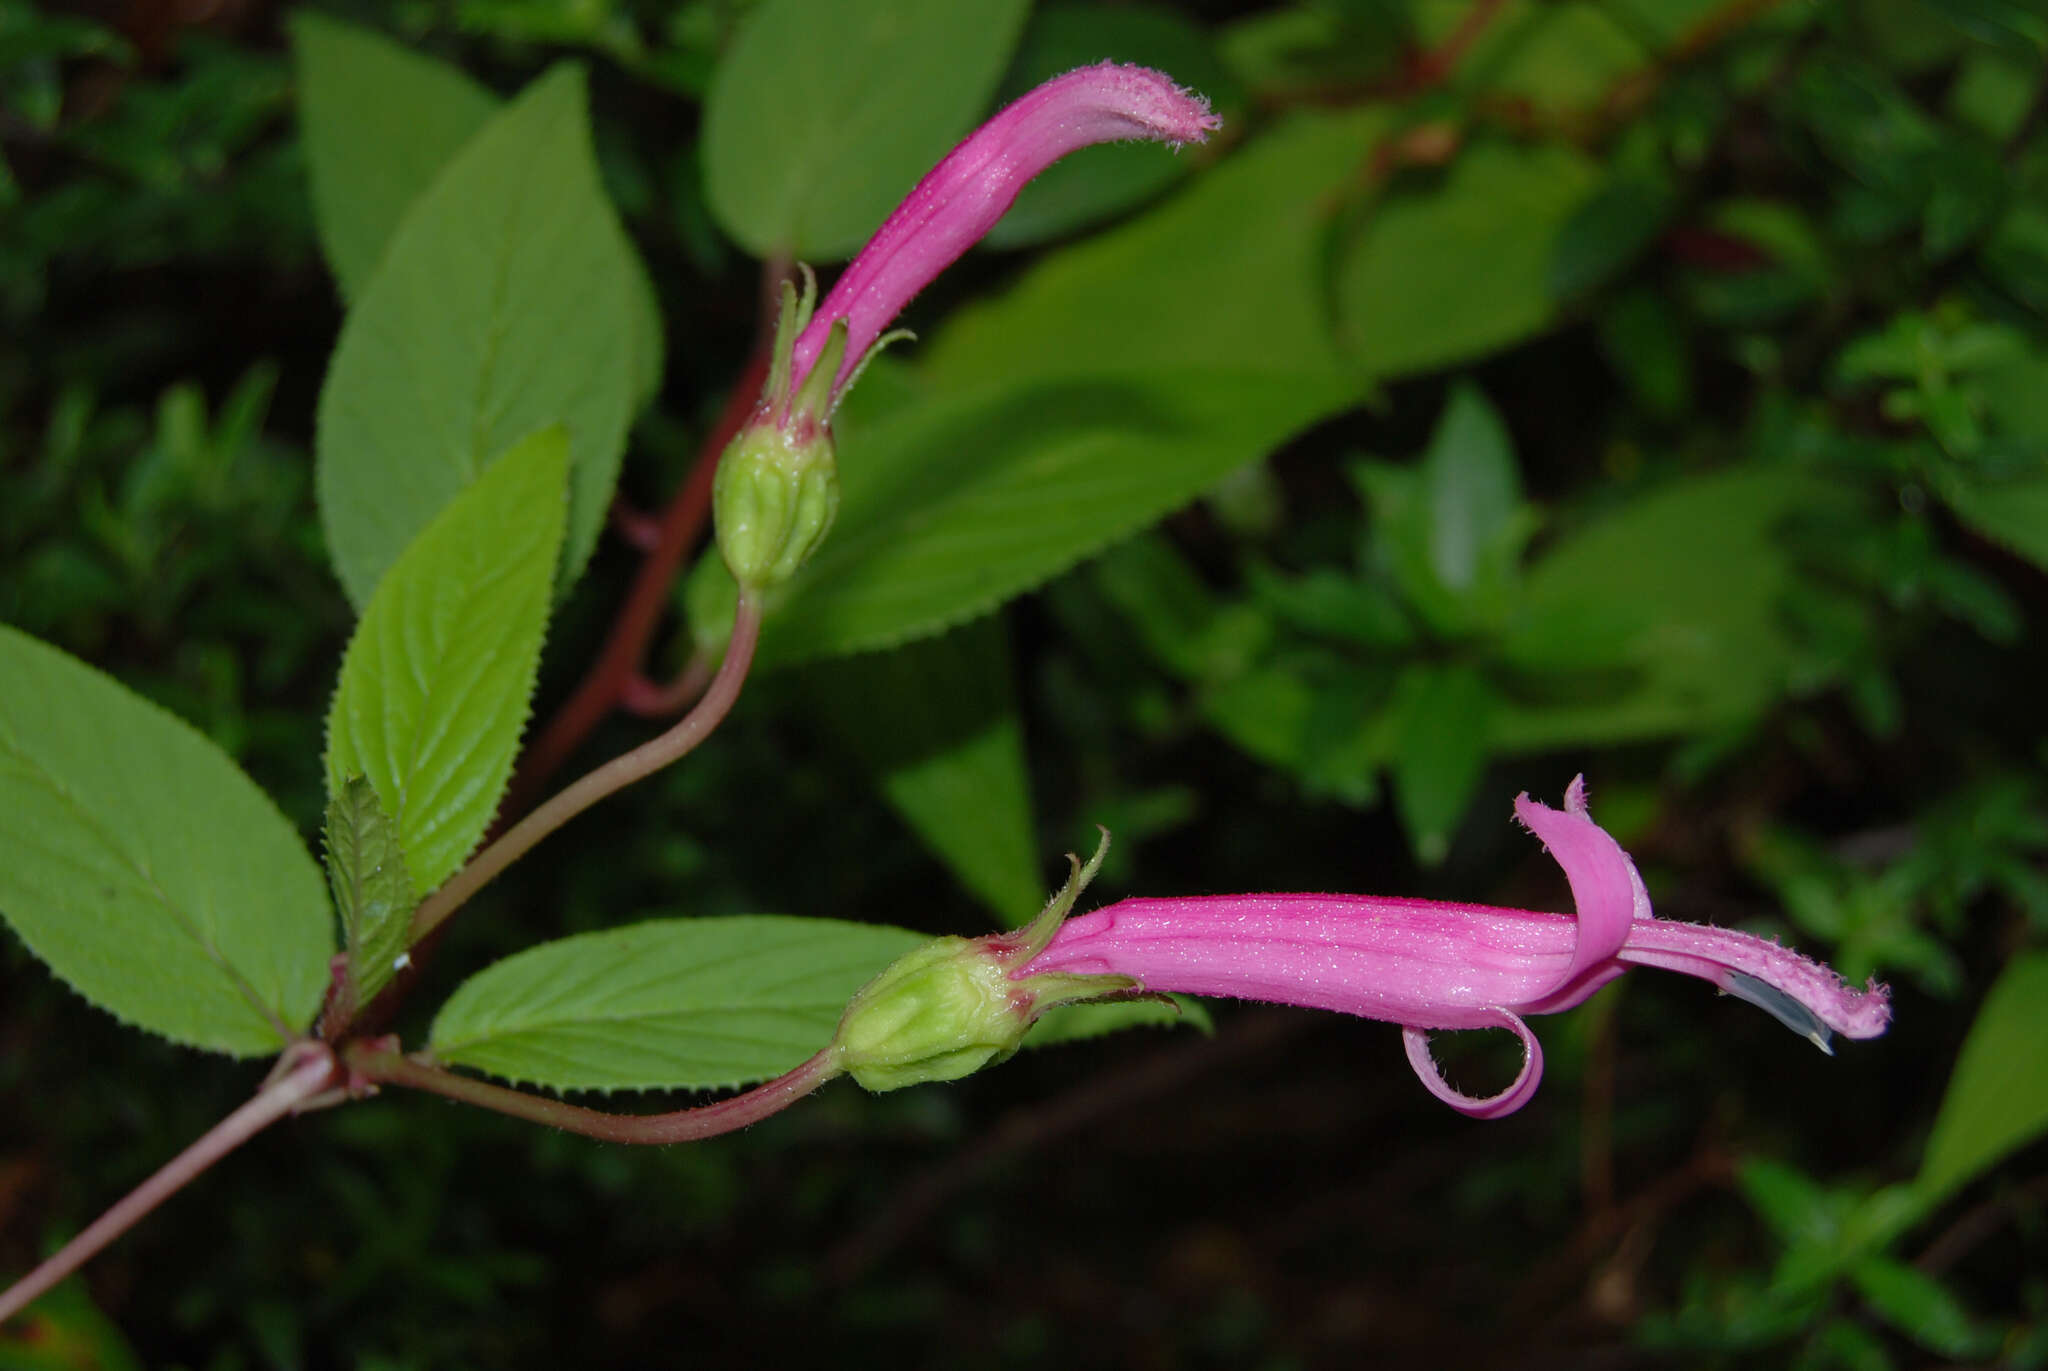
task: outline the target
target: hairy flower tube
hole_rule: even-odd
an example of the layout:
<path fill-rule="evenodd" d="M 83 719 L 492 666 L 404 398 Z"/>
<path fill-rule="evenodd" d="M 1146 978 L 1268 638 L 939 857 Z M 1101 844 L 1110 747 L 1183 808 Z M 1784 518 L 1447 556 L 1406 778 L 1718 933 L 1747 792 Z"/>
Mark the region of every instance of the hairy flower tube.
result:
<path fill-rule="evenodd" d="M 891 340 L 883 331 L 916 294 L 993 227 L 1031 179 L 1066 154 L 1099 142 L 1142 139 L 1178 144 L 1203 140 L 1219 123 L 1205 102 L 1155 70 L 1104 62 L 1047 81 L 997 113 L 936 165 L 881 226 L 818 307 L 808 273 L 802 298 L 786 283 L 770 369 L 759 405 L 720 459 L 712 497 L 720 551 L 740 585 L 760 591 L 785 582 L 821 544 L 838 510 L 836 459 L 829 423 L 833 412 L 872 355 Z"/>
<path fill-rule="evenodd" d="M 1064 923 L 1036 956 L 1015 971 L 1019 978 L 1056 973 L 1125 976 L 1147 991 L 1233 997 L 1342 1011 L 1401 1024 L 1408 1058 L 1424 1085 L 1441 1100 L 1476 1118 L 1501 1118 L 1525 1105 L 1541 1081 L 1543 1053 L 1522 1016 L 1571 1008 L 1635 964 L 1692 974 L 1763 1008 L 1826 1051 L 1833 1032 L 1856 1040 L 1881 1035 L 1891 1019 L 1887 990 L 1876 983 L 1857 991 L 1829 969 L 1768 940 L 1731 930 L 1653 918 L 1644 884 L 1621 846 L 1589 817 L 1582 778 L 1571 783 L 1562 812 L 1520 795 L 1515 812 L 1565 869 L 1578 917 L 1507 908 L 1366 896 L 1294 894 L 1128 899 Z M 1429 1031 L 1501 1027 L 1517 1033 L 1524 1050 L 1523 1067 L 1507 1089 L 1483 1099 L 1461 1093 L 1445 1081 L 1427 1046 Z"/>

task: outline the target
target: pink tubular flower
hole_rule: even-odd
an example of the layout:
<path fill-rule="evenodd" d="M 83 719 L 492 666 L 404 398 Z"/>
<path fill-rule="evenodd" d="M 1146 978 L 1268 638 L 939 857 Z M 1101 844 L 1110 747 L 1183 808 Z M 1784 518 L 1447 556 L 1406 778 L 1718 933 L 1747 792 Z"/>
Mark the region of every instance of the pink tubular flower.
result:
<path fill-rule="evenodd" d="M 842 274 L 795 344 L 792 387 L 799 387 L 824 350 L 834 321 L 845 319 L 849 339 L 831 386 L 834 404 L 885 327 L 939 273 L 988 232 L 1010 207 L 1025 184 L 1060 158 L 1089 145 L 1118 140 L 1154 140 L 1178 145 L 1202 140 L 1221 123 L 1201 97 L 1181 89 L 1162 73 L 1138 66 L 1102 62 L 1047 81 L 1000 111 L 948 154 L 909 194 Z"/>
<path fill-rule="evenodd" d="M 756 410 L 721 456 L 713 491 L 713 514 L 721 554 L 739 586 L 767 591 L 790 579 L 822 543 L 836 516 L 839 498 L 831 416 L 869 357 L 889 340 L 881 332 L 914 296 L 1002 218 L 1024 185 L 1056 160 L 1087 145 L 1123 139 L 1149 139 L 1177 144 L 1202 140 L 1219 122 L 1200 97 L 1184 91 L 1158 71 L 1104 62 L 1048 81 L 1005 108 L 947 155 L 893 212 L 815 310 L 814 281 L 806 267 L 803 297 L 786 281 L 768 375 Z"/>
<path fill-rule="evenodd" d="M 1424 1085 L 1441 1100 L 1474 1117 L 1499 1118 L 1523 1106 L 1541 1083 L 1542 1049 L 1520 1016 L 1575 1007 L 1633 963 L 1684 972 L 1758 1005 L 1827 1051 L 1831 1032 L 1858 1040 L 1882 1034 L 1891 1019 L 1887 990 L 1875 983 L 1858 992 L 1830 970 L 1770 941 L 1735 931 L 1653 918 L 1645 889 L 1627 853 L 1588 816 L 1582 777 L 1571 784 L 1561 812 L 1520 795 L 1515 813 L 1562 865 L 1573 893 L 1578 918 L 1516 909 L 1363 896 L 1291 894 L 1126 900 L 1065 923 L 1039 954 L 1012 974 L 1110 974 L 1130 977 L 1147 991 L 1235 997 L 1342 1011 L 1401 1024 L 1408 1057 Z M 1448 1085 L 1428 1049 L 1429 1030 L 1505 1027 L 1521 1038 L 1525 1060 L 1514 1082 L 1495 1096 L 1474 1099 Z"/>

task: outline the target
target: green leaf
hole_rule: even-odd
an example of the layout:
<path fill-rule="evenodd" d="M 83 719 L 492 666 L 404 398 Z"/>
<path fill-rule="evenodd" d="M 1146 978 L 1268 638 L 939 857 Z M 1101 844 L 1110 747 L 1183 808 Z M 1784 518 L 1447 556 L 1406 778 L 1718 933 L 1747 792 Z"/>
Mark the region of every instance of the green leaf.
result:
<path fill-rule="evenodd" d="M 996 88 L 1024 24 L 1029 0 L 767 0 L 748 16 L 713 78 L 704 113 L 703 151 L 708 204 L 723 228 L 757 256 L 794 255 L 816 261 L 849 257 L 895 205 L 969 128 Z"/>
<path fill-rule="evenodd" d="M 1040 6 L 1032 18 L 997 103 L 1007 103 L 1042 82 L 1076 68 L 1107 59 L 1150 67 L 1169 73 L 1175 81 L 1206 96 L 1219 111 L 1232 111 L 1238 102 L 1236 89 L 1202 29 L 1172 10 L 1137 4 L 1110 8 L 1070 3 Z M 1188 173 L 1198 159 L 1155 142 L 1094 145 L 1067 156 L 1033 180 L 983 241 L 994 248 L 1025 247 L 1108 219 L 1150 199 Z"/>
<path fill-rule="evenodd" d="M 1453 831 L 1470 803 L 1486 763 L 1490 719 L 1495 709 L 1492 689 L 1478 669 L 1466 664 L 1418 665 L 1409 667 L 1398 681 L 1393 709 L 1399 721 L 1399 740 L 1394 758 L 1397 810 L 1418 858 L 1427 865 L 1439 864 L 1448 853 Z"/>
<path fill-rule="evenodd" d="M 546 943 L 494 964 L 459 987 L 435 1019 L 430 1044 L 440 1060 L 558 1089 L 714 1088 L 770 1078 L 793 1068 L 830 1042 L 844 1007 L 858 989 L 898 957 L 929 940 L 928 936 L 897 928 L 780 915 L 650 921 Z"/>
<path fill-rule="evenodd" d="M 2048 953 L 2034 952 L 2013 958 L 1988 993 L 1958 1057 L 1929 1138 L 1917 1186 L 1930 1209 L 2012 1151 L 2048 1130 L 2048 1017 L 2040 1008 L 2048 998 Z"/>
<path fill-rule="evenodd" d="M 188 725 L 78 661 L 11 628 L 0 626 L 0 852 L 0 910 L 30 948 L 79 993 L 129 1023 L 190 1045 L 237 1055 L 272 1053 L 311 1019 L 327 984 L 332 920 L 317 866 L 276 806 L 218 748 Z"/>
<path fill-rule="evenodd" d="M 1206 1035 L 1213 1033 L 1213 1021 L 1204 1003 L 1190 996 L 1175 995 L 1162 999 L 1149 998 L 1096 1004 L 1076 1004 L 1057 1007 L 1045 1014 L 1030 1030 L 1022 1045 L 1028 1049 L 1085 1041 L 1136 1027 L 1191 1027 Z"/>
<path fill-rule="evenodd" d="M 1548 289 L 1554 299 L 1563 303 L 1585 295 L 1612 281 L 1636 262 L 1661 233 L 1677 203 L 1673 188 L 1666 179 L 1634 171 L 1620 171 L 1610 176 L 1597 190 L 1585 198 L 1558 230 L 1549 267 Z"/>
<path fill-rule="evenodd" d="M 1535 513 L 1523 506 L 1516 457 L 1503 421 L 1475 385 L 1462 381 L 1454 390 L 1420 464 L 1412 470 L 1381 463 L 1363 463 L 1357 473 L 1372 506 L 1377 548 L 1408 601 L 1438 632 L 1452 637 L 1497 624 L 1505 617 L 1523 549 L 1535 526 Z"/>
<path fill-rule="evenodd" d="M 364 776 L 350 776 L 328 804 L 325 825 L 328 878 L 345 936 L 350 983 L 358 1006 L 368 1003 L 395 972 L 406 949 L 410 916 L 416 902 L 396 824 L 381 805 L 375 790 Z"/>
<path fill-rule="evenodd" d="M 806 676 L 806 689 L 827 728 L 873 773 L 886 800 L 967 888 L 1012 925 L 1027 921 L 1042 905 L 1028 776 L 1012 680 L 1007 634 L 1000 619 L 990 615 L 951 632 L 885 652 L 859 655 L 820 665 Z"/>
<path fill-rule="evenodd" d="M 1837 1197 L 1793 1167 L 1767 1158 L 1744 1162 L 1736 1177 L 1745 1196 L 1787 1248 L 1831 1248 L 1840 1236 L 1843 1206 Z"/>
<path fill-rule="evenodd" d="M 1597 182 L 1596 168 L 1584 155 L 1564 144 L 1519 145 L 1488 139 L 1466 148 L 1443 174 L 1403 178 L 1374 208 L 1340 265 L 1337 289 L 1344 335 L 1359 362 L 1376 376 L 1386 377 L 1443 367 L 1519 342 L 1547 327 L 1553 314 L 1552 269 L 1560 233 Z"/>
<path fill-rule="evenodd" d="M 1997 1345 L 1996 1335 L 1980 1325 L 1956 1297 L 1936 1280 L 1910 1265 L 1885 1257 L 1872 1257 L 1858 1264 L 1851 1273 L 1856 1289 L 1891 1326 L 1931 1352 L 1955 1359 L 1972 1359 L 1989 1354 Z"/>
<path fill-rule="evenodd" d="M 593 548 L 610 502 L 636 386 L 647 381 L 633 296 L 634 266 L 597 176 L 590 145 L 581 70 L 559 66 L 533 84 L 471 140 L 407 212 L 374 278 L 346 321 L 321 394 L 316 438 L 319 502 L 337 571 L 354 604 L 365 605 L 378 580 L 419 531 L 501 451 L 546 424 L 568 428 L 572 471 L 568 532 L 561 558 L 561 585 L 571 583 Z"/>
<path fill-rule="evenodd" d="M 560 428 L 548 428 L 514 446 L 444 510 L 405 551 L 373 595 L 345 655 L 327 724 L 329 794 L 338 798 L 352 776 L 366 776 L 397 829 L 416 895 L 427 894 L 462 864 L 489 822 L 507 782 L 528 711 L 549 610 L 551 576 L 563 536 L 568 443 Z"/>
<path fill-rule="evenodd" d="M 1632 0 L 1623 8 L 1576 0 L 1509 0 L 1458 62 L 1450 82 L 1465 98 L 1528 111 L 1540 123 L 1545 115 L 1565 124 L 1601 107 L 1620 84 L 1646 69 L 1652 58 L 1643 43 L 1658 41 L 1655 33 L 1673 18 L 1671 0 Z M 1425 3 L 1417 5 L 1418 45 L 1425 50 L 1457 41 L 1452 36 L 1468 10 L 1456 4 Z M 1683 0 L 1680 7 L 1697 10 L 1704 21 L 1708 8 Z"/>
<path fill-rule="evenodd" d="M 1521 609 L 1502 644 L 1504 661 L 1543 673 L 1577 670 L 1561 697 L 1506 697 L 1495 717 L 1494 747 L 1532 752 L 1565 745 L 1653 737 L 1729 724 L 1749 718 L 1792 689 L 1799 648 L 1781 605 L 1796 582 L 1795 568 L 1776 531 L 1793 514 L 1819 515 L 1843 509 L 1851 494 L 1840 486 L 1788 469 L 1748 467 L 1672 483 L 1563 539 L 1524 572 Z"/>
<path fill-rule="evenodd" d="M 290 20 L 297 57 L 301 121 L 321 245 L 345 300 L 362 296 L 406 212 L 475 133 L 501 108 L 501 101 L 458 69 L 411 51 L 374 32 L 302 9 Z M 614 219 L 612 226 L 628 271 L 636 402 L 644 404 L 658 387 L 663 365 L 664 330 L 653 285 L 637 252 Z"/>
<path fill-rule="evenodd" d="M 2048 469 L 2010 479 L 1969 479 L 1953 473 L 1937 484 L 1943 499 L 1958 518 L 1973 531 L 2048 570 Z"/>
<path fill-rule="evenodd" d="M 1048 256 L 1005 293 L 958 312 L 921 356 L 931 383 L 943 389 L 1031 377 L 1089 377 L 1136 372 L 1236 371 L 1301 380 L 1305 391 L 1319 390 L 1327 377 L 1346 379 L 1343 402 L 1364 397 L 1365 378 L 1337 349 L 1330 326 L 1327 245 L 1341 199 L 1389 121 L 1383 111 L 1297 114 L 1192 179 L 1183 190 L 1142 216 Z M 842 444 L 842 464 L 851 469 L 859 454 Z"/>
<path fill-rule="evenodd" d="M 783 663 L 886 646 L 934 633 L 988 611 L 1195 498 L 1203 489 L 1343 403 L 1352 390 L 1346 382 L 1222 372 L 986 385 L 950 392 L 844 434 L 841 444 L 842 505 L 831 536 L 799 578 L 764 633 L 762 660 Z"/>
<path fill-rule="evenodd" d="M 405 212 L 460 149 L 497 111 L 499 99 L 457 69 L 412 51 L 378 34 L 309 9 L 295 11 L 289 20 L 296 60 L 301 124 L 320 244 L 345 300 L 361 298 Z"/>
<path fill-rule="evenodd" d="M 1512 442 L 1500 415 L 1477 387 L 1468 381 L 1457 384 L 1434 433 L 1421 467 L 1428 497 L 1430 565 L 1441 585 L 1455 592 L 1467 592 L 1513 571 L 1512 559 L 1502 568 L 1502 540 L 1516 525 L 1522 491 Z M 1520 541 L 1507 551 L 1508 559 L 1519 557 Z"/>
<path fill-rule="evenodd" d="M 1275 635 L 1269 617 L 1249 604 L 1226 602 L 1212 591 L 1196 570 L 1165 535 L 1155 532 L 1130 539 L 1105 554 L 1092 568 L 1093 580 L 1107 598 L 1123 612 L 1131 631 L 1159 663 L 1183 678 L 1197 682 L 1229 681 L 1243 676 L 1267 649 Z"/>

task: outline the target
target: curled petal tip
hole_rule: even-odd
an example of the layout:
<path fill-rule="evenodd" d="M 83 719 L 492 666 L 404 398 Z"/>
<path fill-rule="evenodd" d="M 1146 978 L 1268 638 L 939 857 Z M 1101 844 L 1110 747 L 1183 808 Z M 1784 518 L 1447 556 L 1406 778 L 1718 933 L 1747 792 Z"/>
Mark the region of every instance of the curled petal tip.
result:
<path fill-rule="evenodd" d="M 1504 1089 L 1491 1096 L 1477 1097 L 1464 1094 L 1446 1081 L 1429 1048 L 1428 1031 L 1410 1026 L 1403 1026 L 1403 1043 L 1409 1061 L 1421 1082 L 1438 1099 L 1470 1117 L 1489 1120 L 1504 1117 L 1519 1110 L 1537 1092 L 1543 1073 L 1543 1054 L 1539 1041 L 1519 1016 L 1500 1008 L 1489 1012 L 1490 1026 L 1506 1027 L 1520 1038 L 1524 1053 L 1522 1065 L 1515 1079 Z"/>
<path fill-rule="evenodd" d="M 1223 123 L 1203 96 L 1173 82 L 1166 74 L 1143 66 L 1106 61 L 1074 70 L 1048 84 L 1054 86 L 1070 82 L 1080 86 L 1093 86 L 1102 113 L 1133 125 L 1127 137 L 1166 142 L 1177 145 L 1203 141 Z"/>

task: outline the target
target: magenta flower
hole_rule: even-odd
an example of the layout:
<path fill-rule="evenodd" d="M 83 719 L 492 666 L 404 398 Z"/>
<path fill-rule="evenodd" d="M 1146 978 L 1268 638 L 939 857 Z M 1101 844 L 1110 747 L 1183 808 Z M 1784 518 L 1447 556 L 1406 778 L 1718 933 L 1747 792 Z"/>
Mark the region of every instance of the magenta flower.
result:
<path fill-rule="evenodd" d="M 1149 991 L 1233 997 L 1336 1010 L 1401 1024 L 1409 1061 L 1426 1087 L 1441 1100 L 1476 1118 L 1500 1118 L 1524 1105 L 1541 1083 L 1542 1049 L 1521 1016 L 1574 1007 L 1634 964 L 1686 972 L 1763 1008 L 1826 1051 L 1832 1032 L 1854 1039 L 1877 1037 L 1890 1022 L 1888 991 L 1874 982 L 1859 992 L 1830 970 L 1771 941 L 1731 930 L 1656 919 L 1635 866 L 1616 841 L 1588 817 L 1582 777 L 1568 789 L 1562 813 L 1520 795 L 1515 813 L 1562 865 L 1573 893 L 1578 918 L 1526 910 L 1366 896 L 1287 894 L 1126 900 L 1065 923 L 1040 953 L 1012 974 L 1018 978 L 1050 972 L 1125 975 Z M 1507 1027 L 1521 1039 L 1525 1060 L 1513 1083 L 1495 1096 L 1474 1099 L 1447 1084 L 1428 1049 L 1429 1030 Z"/>
<path fill-rule="evenodd" d="M 814 280 L 806 267 L 802 299 L 786 281 L 770 366 L 758 406 L 721 456 L 712 497 L 719 549 L 738 584 L 762 592 L 788 581 L 821 544 L 837 514 L 839 495 L 830 417 L 870 356 L 889 340 L 881 331 L 927 283 L 983 236 L 1007 211 L 1024 185 L 1060 157 L 1094 143 L 1143 138 L 1177 144 L 1202 140 L 1219 122 L 1203 100 L 1154 70 L 1105 62 L 1048 81 L 1005 108 L 949 153 L 910 193 L 852 262 L 814 313 Z"/>
<path fill-rule="evenodd" d="M 844 272 L 796 341 L 791 388 L 799 388 L 824 351 L 834 322 L 844 318 L 849 339 L 832 380 L 831 400 L 835 404 L 888 324 L 932 279 L 989 231 L 1013 203 L 1023 186 L 1055 161 L 1088 145 L 1119 140 L 1154 140 L 1178 145 L 1202 141 L 1220 122 L 1202 97 L 1183 90 L 1159 71 L 1104 61 L 1047 81 L 1000 111 L 948 154 L 907 196 Z"/>

